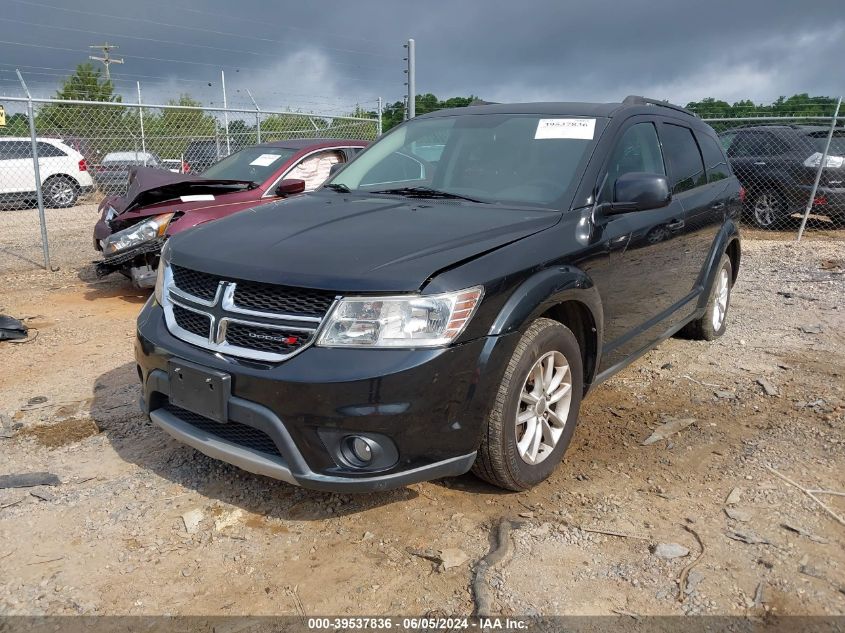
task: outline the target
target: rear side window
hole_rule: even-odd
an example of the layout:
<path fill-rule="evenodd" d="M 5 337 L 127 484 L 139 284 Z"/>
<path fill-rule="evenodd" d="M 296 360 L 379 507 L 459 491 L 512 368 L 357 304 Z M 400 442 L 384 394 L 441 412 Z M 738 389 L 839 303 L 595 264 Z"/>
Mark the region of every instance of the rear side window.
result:
<path fill-rule="evenodd" d="M 776 137 L 775 135 L 765 132 L 741 132 L 737 137 L 735 141 L 730 147 L 729 156 L 734 157 L 754 157 L 769 156 L 787 153 L 790 149 L 789 144 L 786 139 Z"/>
<path fill-rule="evenodd" d="M 728 164 L 720 146 L 713 138 L 708 135 L 702 134 L 697 134 L 700 148 L 703 156 L 707 177 L 707 182 L 715 182 L 727 178 L 729 174 Z"/>
<path fill-rule="evenodd" d="M 64 157 L 68 155 L 57 147 L 49 143 L 43 142 L 37 142 L 37 151 L 40 158 L 49 157 Z"/>
<path fill-rule="evenodd" d="M 606 202 L 611 201 L 614 183 L 621 175 L 632 172 L 642 172 L 665 175 L 665 167 L 654 123 L 648 122 L 634 124 L 625 131 L 614 149 L 608 162 L 607 175 L 601 192 L 599 196 L 599 202 Z"/>
<path fill-rule="evenodd" d="M 4 142 L 0 142 L 0 158 L 7 160 L 21 159 L 28 158 L 32 158 L 32 147 L 30 141 L 6 141 Z"/>
<path fill-rule="evenodd" d="M 671 184 L 673 193 L 678 193 L 689 190 L 706 183 L 706 179 L 703 161 L 699 149 L 692 132 L 689 128 L 671 124 L 664 124 L 662 138 L 664 151 L 671 167 L 672 177 Z"/>

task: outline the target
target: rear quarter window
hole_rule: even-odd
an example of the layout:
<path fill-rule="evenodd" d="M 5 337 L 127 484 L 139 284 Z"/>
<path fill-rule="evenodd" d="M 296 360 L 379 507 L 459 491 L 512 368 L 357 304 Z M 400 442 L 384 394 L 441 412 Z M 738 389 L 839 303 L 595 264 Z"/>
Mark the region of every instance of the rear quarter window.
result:
<path fill-rule="evenodd" d="M 43 142 L 37 142 L 37 151 L 40 158 L 49 157 L 64 157 L 68 155 L 59 148 L 49 143 Z"/>

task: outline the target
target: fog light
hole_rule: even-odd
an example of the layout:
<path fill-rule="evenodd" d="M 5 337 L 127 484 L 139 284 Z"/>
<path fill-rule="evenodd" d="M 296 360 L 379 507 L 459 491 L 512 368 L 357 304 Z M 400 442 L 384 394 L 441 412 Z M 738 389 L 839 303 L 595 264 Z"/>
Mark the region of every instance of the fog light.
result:
<path fill-rule="evenodd" d="M 354 457 L 361 462 L 365 464 L 369 463 L 372 460 L 373 454 L 372 448 L 369 442 L 365 439 L 359 436 L 353 436 L 347 439 L 350 450 Z"/>

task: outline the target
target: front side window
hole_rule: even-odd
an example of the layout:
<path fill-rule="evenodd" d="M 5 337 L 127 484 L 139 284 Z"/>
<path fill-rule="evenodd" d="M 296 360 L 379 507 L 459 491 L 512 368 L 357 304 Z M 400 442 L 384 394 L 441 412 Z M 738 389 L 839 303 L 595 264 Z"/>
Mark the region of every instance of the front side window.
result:
<path fill-rule="evenodd" d="M 679 193 L 687 191 L 706 183 L 706 178 L 704 166 L 698 146 L 691 130 L 686 127 L 670 124 L 664 124 L 662 138 L 664 150 L 672 172 L 671 188 L 673 193 Z"/>
<path fill-rule="evenodd" d="M 600 126 L 596 118 L 507 114 L 482 114 L 415 119 L 389 132 L 330 181 L 330 186 L 342 186 L 354 191 L 407 194 L 408 189 L 419 188 L 433 189 L 440 194 L 453 195 L 490 203 L 510 203 L 552 206 L 578 182 L 578 175 L 582 172 Z"/>
<path fill-rule="evenodd" d="M 640 172 L 665 175 L 665 170 L 663 158 L 654 124 L 649 122 L 635 124 L 628 128 L 623 134 L 610 157 L 602 189 L 598 197 L 599 202 L 611 202 L 613 195 L 613 185 L 619 177 L 627 173 Z"/>
<path fill-rule="evenodd" d="M 250 181 L 258 184 L 262 183 L 272 176 L 283 164 L 295 154 L 297 150 L 278 147 L 257 146 L 244 149 L 229 156 L 205 170 L 201 175 L 207 178 L 230 180 Z"/>

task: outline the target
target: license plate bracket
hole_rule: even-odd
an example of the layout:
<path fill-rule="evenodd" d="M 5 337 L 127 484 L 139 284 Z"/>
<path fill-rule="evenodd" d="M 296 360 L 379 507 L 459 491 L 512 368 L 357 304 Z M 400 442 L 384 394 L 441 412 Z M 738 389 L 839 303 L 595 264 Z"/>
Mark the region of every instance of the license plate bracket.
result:
<path fill-rule="evenodd" d="M 168 363 L 168 371 L 170 379 L 170 403 L 176 406 L 221 423 L 228 423 L 228 401 L 231 394 L 231 376 L 227 373 L 211 369 L 176 359 L 171 359 Z"/>

